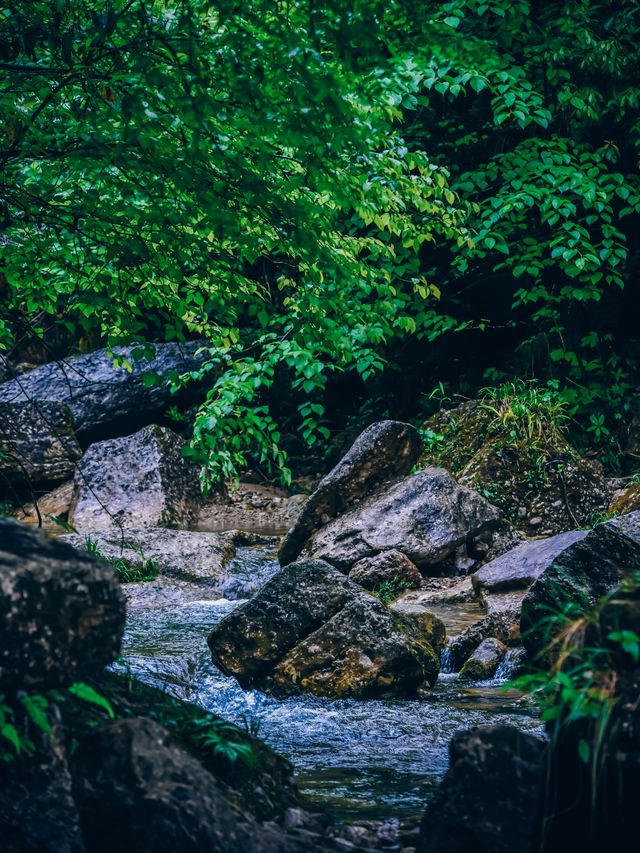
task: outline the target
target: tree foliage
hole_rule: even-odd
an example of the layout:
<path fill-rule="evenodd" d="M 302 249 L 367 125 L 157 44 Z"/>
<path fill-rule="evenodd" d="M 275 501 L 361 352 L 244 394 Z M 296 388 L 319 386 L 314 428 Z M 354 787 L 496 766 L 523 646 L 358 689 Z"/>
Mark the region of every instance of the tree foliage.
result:
<path fill-rule="evenodd" d="M 632 363 L 606 322 L 614 316 L 632 276 L 633 224 L 640 209 L 638 173 L 639 15 L 636 2 L 482 2 L 420 3 L 404 0 L 315 3 L 286 2 L 202 3 L 195 0 L 24 1 L 18 6 L 0 1 L 0 90 L 1 346 L 8 351 L 18 326 L 41 312 L 58 319 L 85 345 L 202 337 L 211 356 L 201 372 L 210 387 L 196 422 L 192 452 L 205 466 L 204 482 L 233 475 L 251 460 L 288 474 L 281 432 L 297 429 L 308 447 L 329 439 L 325 395 L 332 376 L 353 374 L 375 399 L 377 377 L 397 373 L 406 347 L 438 353 L 439 342 L 456 333 L 510 326 L 522 363 L 559 376 L 573 410 L 587 417 L 613 387 L 624 396 Z M 403 376 L 422 392 L 441 377 Z M 493 366 L 497 377 L 515 368 L 501 355 Z M 288 406 L 277 405 L 284 387 Z"/>

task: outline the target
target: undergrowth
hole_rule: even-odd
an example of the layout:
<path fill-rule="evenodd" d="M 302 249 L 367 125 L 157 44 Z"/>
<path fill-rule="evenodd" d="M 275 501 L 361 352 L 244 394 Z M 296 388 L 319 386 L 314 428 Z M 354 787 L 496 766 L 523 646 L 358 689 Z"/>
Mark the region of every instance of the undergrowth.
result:
<path fill-rule="evenodd" d="M 140 565 L 135 565 L 123 558 L 113 558 L 106 555 L 98 541 L 87 536 L 84 543 L 85 551 L 108 562 L 114 569 L 122 583 L 143 582 L 153 580 L 157 577 L 159 570 L 157 561 L 145 557 L 141 550 L 136 549 L 134 544 L 128 541 L 122 543 L 126 546 L 134 548 L 140 554 L 141 560 Z"/>

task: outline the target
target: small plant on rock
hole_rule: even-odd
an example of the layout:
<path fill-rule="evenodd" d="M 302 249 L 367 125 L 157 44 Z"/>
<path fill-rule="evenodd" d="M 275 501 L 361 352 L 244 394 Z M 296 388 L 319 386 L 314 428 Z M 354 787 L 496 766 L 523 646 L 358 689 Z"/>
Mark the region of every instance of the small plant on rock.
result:
<path fill-rule="evenodd" d="M 401 579 L 396 575 L 390 580 L 381 581 L 372 591 L 385 605 L 394 600 L 404 591 L 411 587 L 410 583 Z"/>
<path fill-rule="evenodd" d="M 159 570 L 158 562 L 150 558 L 145 558 L 143 553 L 139 551 L 141 558 L 141 563 L 138 565 L 134 565 L 129 561 L 123 558 L 112 558 L 106 555 L 98 541 L 88 536 L 85 539 L 84 547 L 87 552 L 108 562 L 113 567 L 122 583 L 128 583 L 141 582 L 153 580 L 157 577 Z M 131 546 L 133 543 L 123 543 Z"/>

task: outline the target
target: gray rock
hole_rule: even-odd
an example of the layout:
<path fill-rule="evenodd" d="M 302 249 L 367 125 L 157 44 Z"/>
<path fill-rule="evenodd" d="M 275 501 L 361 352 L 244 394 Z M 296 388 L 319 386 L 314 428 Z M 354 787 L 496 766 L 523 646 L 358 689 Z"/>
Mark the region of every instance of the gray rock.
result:
<path fill-rule="evenodd" d="M 68 544 L 49 539 L 45 535 L 9 520 L 0 517 L 0 692 L 15 689 L 42 690 L 69 684 L 113 661 L 119 652 L 125 617 L 124 599 L 114 571 L 108 564 L 87 554 L 80 554 Z"/>
<path fill-rule="evenodd" d="M 437 677 L 438 661 L 433 651 L 416 626 L 393 615 L 378 599 L 369 595 L 330 565 L 318 560 L 303 560 L 289 565 L 267 583 L 253 599 L 236 609 L 215 626 L 208 639 L 214 663 L 227 674 L 234 675 L 242 686 L 266 689 L 285 694 L 307 690 L 321 695 L 361 697 L 411 694 L 425 679 L 431 682 Z"/>
<path fill-rule="evenodd" d="M 559 534 L 548 539 L 526 542 L 485 565 L 473 574 L 471 578 L 475 591 L 479 594 L 484 591 L 493 592 L 530 587 L 549 565 L 569 546 L 585 538 L 589 531 L 578 530 Z"/>
<path fill-rule="evenodd" d="M 409 424 L 388 420 L 373 424 L 360 435 L 347 453 L 328 475 L 324 477 L 306 503 L 294 526 L 283 541 L 279 553 L 280 564 L 284 566 L 294 561 L 301 553 L 305 543 L 312 534 L 326 523 L 342 514 L 355 503 L 389 480 L 409 473 L 420 456 L 422 444 L 418 431 Z"/>
<path fill-rule="evenodd" d="M 425 606 L 405 600 L 397 600 L 389 604 L 389 609 L 395 614 L 409 621 L 413 621 L 434 650 L 439 655 L 446 645 L 446 626 L 442 619 L 428 610 Z"/>
<path fill-rule="evenodd" d="M 90 446 L 78 467 L 75 478 L 74 497 L 70 513 L 70 521 L 78 531 L 92 533 L 97 531 L 164 526 L 187 526 L 195 516 L 199 500 L 197 468 L 181 456 L 182 440 L 174 433 L 163 427 L 152 425 L 124 438 L 110 439 Z"/>
<path fill-rule="evenodd" d="M 598 525 L 585 536 L 563 550 L 538 578 L 523 599 L 520 623 L 523 644 L 532 659 L 543 658 L 548 662 L 556 657 L 559 650 L 553 643 L 564 624 L 583 615 L 603 596 L 617 587 L 622 580 L 640 569 L 640 512 L 635 512 Z"/>
<path fill-rule="evenodd" d="M 234 535 L 230 533 L 209 533 L 178 530 L 157 527 L 153 528 L 127 530 L 124 539 L 120 534 L 106 533 L 65 535 L 60 538 L 81 550 L 86 550 L 87 537 L 94 541 L 104 556 L 111 560 L 123 560 L 133 568 L 143 568 L 145 562 L 151 560 L 155 563 L 160 574 L 190 580 L 218 580 L 223 576 L 227 563 L 235 554 Z"/>
<path fill-rule="evenodd" d="M 52 402 L 28 402 L 8 404 L 0 402 L 0 477 L 14 481 L 38 483 L 57 481 L 73 476 L 76 464 L 82 453 L 73 429 L 73 418 L 70 409 L 63 404 Z"/>
<path fill-rule="evenodd" d="M 353 596 L 344 607 L 316 631 L 296 645 L 276 666 L 271 679 L 275 689 L 283 694 L 302 691 L 331 697 L 376 698 L 413 695 L 426 680 L 431 686 L 436 682 L 439 671 L 439 660 L 423 634 L 411 620 L 399 620 L 378 600 L 364 592 Z"/>
<path fill-rule="evenodd" d="M 534 853 L 538 814 L 541 801 L 545 762 L 545 743 L 510 726 L 487 726 L 456 733 L 450 744 L 450 767 L 425 813 L 415 853 L 467 853 L 471 851 L 499 853 Z"/>
<path fill-rule="evenodd" d="M 66 404 L 72 412 L 76 432 L 82 440 L 97 432 L 99 437 L 114 435 L 151 422 L 169 406 L 177 401 L 170 391 L 169 377 L 196 370 L 202 362 L 202 357 L 195 354 L 202 345 L 196 341 L 184 344 L 170 343 L 154 344 L 155 358 L 149 362 L 146 358 L 134 360 L 132 354 L 136 347 L 114 347 L 114 354 L 130 361 L 132 369 L 114 368 L 112 358 L 105 349 L 42 365 L 24 375 L 0 384 L 0 402 L 15 404 L 33 401 L 52 401 Z M 155 373 L 163 379 L 157 384 L 145 384 L 144 375 Z"/>
<path fill-rule="evenodd" d="M 225 673 L 234 676 L 244 685 L 263 684 L 282 657 L 298 643 L 316 630 L 342 608 L 350 596 L 349 583 L 346 577 L 322 561 L 303 560 L 289 565 L 268 582 L 254 598 L 239 607 L 217 624 L 209 634 L 208 641 L 214 663 Z"/>
<path fill-rule="evenodd" d="M 459 671 L 477 647 L 487 638 L 495 638 L 505 645 L 510 647 L 520 644 L 520 608 L 518 604 L 512 611 L 508 609 L 487 615 L 467 628 L 449 642 L 447 649 L 450 662 L 454 671 Z"/>
<path fill-rule="evenodd" d="M 73 495 L 73 481 L 71 480 L 62 484 L 50 492 L 37 498 L 36 502 L 20 506 L 15 512 L 15 517 L 20 523 L 41 526 L 43 530 L 59 533 L 62 528 L 56 520 L 66 522 Z"/>
<path fill-rule="evenodd" d="M 373 557 L 363 559 L 354 565 L 349 574 L 349 579 L 368 590 L 372 590 L 385 582 L 393 585 L 398 593 L 407 589 L 418 589 L 422 582 L 422 576 L 414 563 L 400 551 L 392 550 L 383 552 Z"/>
<path fill-rule="evenodd" d="M 325 560 L 346 572 L 358 561 L 388 550 L 400 550 L 422 570 L 440 563 L 449 557 L 455 556 L 458 549 L 481 532 L 496 526 L 501 516 L 499 511 L 472 489 L 459 485 L 444 469 L 428 468 L 421 472 L 406 478 L 382 492 L 374 495 L 328 524 L 312 536 L 305 548 L 305 553 L 312 558 Z"/>
<path fill-rule="evenodd" d="M 112 722 L 90 732 L 81 739 L 72 761 L 75 792 L 87 848 L 94 853 L 111 853 L 118 850 L 136 850 L 163 853 L 260 853 L 304 850 L 274 824 L 264 827 L 243 814 L 231 802 L 224 789 L 198 761 L 178 746 L 166 730 L 151 719 L 140 718 Z"/>
<path fill-rule="evenodd" d="M 480 680 L 489 679 L 494 676 L 499 665 L 505 656 L 506 646 L 494 637 L 490 637 L 483 640 L 475 650 L 469 657 L 460 670 L 460 678 L 464 680 Z"/>

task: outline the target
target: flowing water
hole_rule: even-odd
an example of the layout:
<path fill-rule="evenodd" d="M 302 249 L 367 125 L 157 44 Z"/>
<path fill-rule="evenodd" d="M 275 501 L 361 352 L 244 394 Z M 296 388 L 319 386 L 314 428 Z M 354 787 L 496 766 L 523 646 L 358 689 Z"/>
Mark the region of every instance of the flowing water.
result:
<path fill-rule="evenodd" d="M 366 701 L 345 700 L 335 701 L 306 696 L 277 700 L 257 691 L 243 691 L 234 679 L 222 675 L 211 663 L 205 639 L 211 627 L 254 592 L 279 569 L 272 551 L 264 548 L 245 548 L 232 561 L 222 599 L 219 585 L 189 584 L 161 579 L 151 584 L 129 585 L 130 601 L 122 664 L 136 677 L 201 706 L 254 732 L 293 763 L 300 788 L 318 804 L 342 819 L 398 817 L 410 826 L 418 821 L 429 797 L 448 766 L 448 744 L 455 731 L 484 723 L 511 723 L 536 734 L 543 733 L 529 700 L 504 687 L 508 664 L 503 667 L 502 680 L 472 685 L 461 683 L 455 674 L 444 672 L 426 699 Z M 476 618 L 467 605 L 451 605 L 461 611 L 451 613 L 453 622 L 461 627 Z"/>

